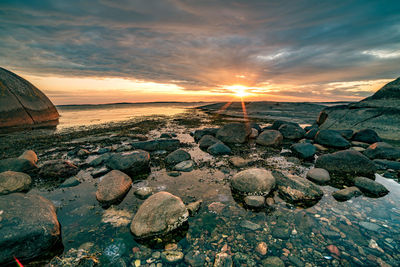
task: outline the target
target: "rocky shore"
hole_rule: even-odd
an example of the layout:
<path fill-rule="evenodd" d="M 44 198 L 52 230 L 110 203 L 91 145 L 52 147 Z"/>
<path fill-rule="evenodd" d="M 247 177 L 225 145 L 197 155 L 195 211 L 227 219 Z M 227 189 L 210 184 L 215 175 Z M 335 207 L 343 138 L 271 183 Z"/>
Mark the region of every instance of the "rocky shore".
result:
<path fill-rule="evenodd" d="M 297 122 L 276 120 L 272 124 L 261 120 L 232 122 L 229 118 L 209 115 L 195 110 L 175 117 L 157 117 L 60 133 L 39 131 L 28 140 L 23 134 L 1 135 L 0 186 L 0 265 L 15 264 L 16 258 L 27 266 L 293 266 L 398 266 L 400 262 L 400 196 L 400 148 L 385 142 L 373 129 L 341 129 L 337 130 L 321 129 L 315 124 L 303 128 Z"/>

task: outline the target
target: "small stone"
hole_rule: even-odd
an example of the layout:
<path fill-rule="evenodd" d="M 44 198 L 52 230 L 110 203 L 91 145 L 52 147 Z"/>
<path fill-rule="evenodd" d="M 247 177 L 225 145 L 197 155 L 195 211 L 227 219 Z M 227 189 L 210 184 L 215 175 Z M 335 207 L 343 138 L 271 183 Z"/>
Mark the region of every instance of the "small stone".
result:
<path fill-rule="evenodd" d="M 213 213 L 220 214 L 225 207 L 226 205 L 220 202 L 215 202 L 211 203 L 208 207 L 208 210 Z"/>
<path fill-rule="evenodd" d="M 3 195 L 11 193 L 18 192 L 26 191 L 30 188 L 31 182 L 31 177 L 28 175 L 24 173 L 20 172 L 9 171 L 5 171 L 5 172 L 0 173 L 0 195 Z"/>
<path fill-rule="evenodd" d="M 356 177 L 354 180 L 354 185 L 360 189 L 360 190 L 369 195 L 376 197 L 381 197 L 389 193 L 389 191 L 386 187 L 379 183 L 375 181 L 365 177 Z"/>
<path fill-rule="evenodd" d="M 151 195 L 153 194 L 153 189 L 150 187 L 141 187 L 137 189 L 134 192 L 135 196 L 139 197 L 138 198 L 143 200 L 147 198 Z"/>
<path fill-rule="evenodd" d="M 178 245 L 175 243 L 169 243 L 167 244 L 166 244 L 164 249 L 167 251 L 170 250 L 176 250 L 178 249 Z"/>
<path fill-rule="evenodd" d="M 265 197 L 263 196 L 246 196 L 244 199 L 245 204 L 250 207 L 255 208 L 260 208 L 264 206 L 265 204 Z"/>
<path fill-rule="evenodd" d="M 185 263 L 186 263 L 193 267 L 200 267 L 204 266 L 205 260 L 206 260 L 206 256 L 198 251 L 190 251 L 185 255 L 184 259 Z"/>
<path fill-rule="evenodd" d="M 362 194 L 360 190 L 356 187 L 348 187 L 334 192 L 332 195 L 336 200 L 341 201 L 345 201 L 351 199 L 352 197 L 356 197 L 361 195 Z"/>
<path fill-rule="evenodd" d="M 231 154 L 231 149 L 229 147 L 222 143 L 216 143 L 208 148 L 207 151 L 209 153 L 212 155 L 216 156 L 221 155 L 227 155 Z"/>
<path fill-rule="evenodd" d="M 231 256 L 224 252 L 223 252 L 216 254 L 214 264 L 213 266 L 216 267 L 231 267 L 233 266 L 233 262 Z"/>
<path fill-rule="evenodd" d="M 188 172 L 192 171 L 194 167 L 194 162 L 192 160 L 189 160 L 181 162 L 176 165 L 175 165 L 174 169 L 177 171 Z"/>
<path fill-rule="evenodd" d="M 314 168 L 309 170 L 306 177 L 307 177 L 307 179 L 315 183 L 322 185 L 327 184 L 330 180 L 330 176 L 328 171 L 324 169 L 320 168 Z"/>
<path fill-rule="evenodd" d="M 177 177 L 181 175 L 182 174 L 178 171 L 171 171 L 166 173 L 168 174 L 168 175 L 172 177 Z"/>
<path fill-rule="evenodd" d="M 196 214 L 200 208 L 203 201 L 201 200 L 199 200 L 188 204 L 187 206 L 186 204 L 186 208 L 188 209 L 190 217 L 191 216 L 192 216 Z"/>
<path fill-rule="evenodd" d="M 328 245 L 327 248 L 328 249 L 330 253 L 337 255 L 335 256 L 340 256 L 340 252 L 338 248 L 334 245 Z"/>
<path fill-rule="evenodd" d="M 180 251 L 170 250 L 166 251 L 163 251 L 161 254 L 161 259 L 169 263 L 175 263 L 179 262 L 184 258 L 184 254 Z"/>
<path fill-rule="evenodd" d="M 266 130 L 260 134 L 257 138 L 256 143 L 263 146 L 278 146 L 282 143 L 283 139 L 283 136 L 279 131 L 275 130 Z"/>
<path fill-rule="evenodd" d="M 273 267 L 285 267 L 285 265 L 283 261 L 278 257 L 274 256 L 271 256 L 262 261 L 262 265 L 264 266 Z"/>
<path fill-rule="evenodd" d="M 259 134 L 258 130 L 253 128 L 251 128 L 251 132 L 249 137 L 250 139 L 254 139 L 257 138 L 257 137 Z"/>
<path fill-rule="evenodd" d="M 366 229 L 372 231 L 377 232 L 382 229 L 381 228 L 380 226 L 374 223 L 362 221 L 362 222 L 359 223 L 360 226 Z"/>
<path fill-rule="evenodd" d="M 229 160 L 231 164 L 235 167 L 240 168 L 247 166 L 249 162 L 250 161 L 242 158 L 243 157 L 234 156 L 229 159 Z"/>
<path fill-rule="evenodd" d="M 99 202 L 106 204 L 111 204 L 116 202 L 126 195 L 126 193 L 130 190 L 132 182 L 131 178 L 123 172 L 116 170 L 114 170 L 102 177 L 97 189 L 96 193 L 96 197 Z"/>
<path fill-rule="evenodd" d="M 242 220 L 240 224 L 240 226 L 246 229 L 254 231 L 257 230 L 261 229 L 261 226 L 257 224 L 247 220 Z"/>
<path fill-rule="evenodd" d="M 258 243 L 258 244 L 256 248 L 257 253 L 258 253 L 263 256 L 267 254 L 268 248 L 267 244 L 265 242 L 262 242 Z"/>
<path fill-rule="evenodd" d="M 266 204 L 269 206 L 273 206 L 275 204 L 275 200 L 271 197 L 267 197 L 269 198 L 266 198 Z"/>
<path fill-rule="evenodd" d="M 181 149 L 179 149 L 170 153 L 165 159 L 166 164 L 171 165 L 175 165 L 181 162 L 186 161 L 191 159 L 191 155 L 187 152 Z"/>
<path fill-rule="evenodd" d="M 80 182 L 76 177 L 73 177 L 69 178 L 62 183 L 59 187 L 62 188 L 72 187 L 76 186 L 80 184 Z"/>
<path fill-rule="evenodd" d="M 90 153 L 88 150 L 84 149 L 80 149 L 77 153 L 77 156 L 80 157 L 87 157 Z"/>

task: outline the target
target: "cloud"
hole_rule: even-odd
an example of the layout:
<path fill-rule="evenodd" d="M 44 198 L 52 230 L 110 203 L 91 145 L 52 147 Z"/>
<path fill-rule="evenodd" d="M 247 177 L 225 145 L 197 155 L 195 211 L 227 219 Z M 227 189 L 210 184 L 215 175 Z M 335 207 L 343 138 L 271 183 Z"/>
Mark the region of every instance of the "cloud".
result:
<path fill-rule="evenodd" d="M 258 0 L 246 1 L 210 1 L 169 0 L 127 1 L 99 0 L 95 1 L 3 0 L 0 4 L 0 36 L 2 43 L 0 54 L 2 66 L 28 74 L 37 75 L 110 77 L 134 79 L 157 83 L 172 83 L 188 91 L 211 91 L 225 85 L 240 84 L 260 88 L 265 82 L 279 86 L 288 86 L 275 91 L 282 94 L 302 96 L 306 94 L 325 95 L 333 99 L 344 97 L 363 96 L 363 93 L 343 89 L 331 91 L 332 83 L 389 79 L 399 77 L 400 51 L 400 4 L 396 1 L 389 1 L 384 5 L 377 1 L 353 1 L 347 2 L 325 1 L 286 1 L 282 2 Z"/>

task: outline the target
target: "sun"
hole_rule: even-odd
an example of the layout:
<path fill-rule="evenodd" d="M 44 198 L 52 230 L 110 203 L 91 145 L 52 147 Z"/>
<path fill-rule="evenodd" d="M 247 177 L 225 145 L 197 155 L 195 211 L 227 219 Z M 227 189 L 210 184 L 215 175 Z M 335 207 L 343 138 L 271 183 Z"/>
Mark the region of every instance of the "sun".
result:
<path fill-rule="evenodd" d="M 232 91 L 235 96 L 242 98 L 247 96 L 251 94 L 247 91 L 249 88 L 245 86 L 241 85 L 230 85 L 232 86 L 227 86 L 226 88 Z"/>

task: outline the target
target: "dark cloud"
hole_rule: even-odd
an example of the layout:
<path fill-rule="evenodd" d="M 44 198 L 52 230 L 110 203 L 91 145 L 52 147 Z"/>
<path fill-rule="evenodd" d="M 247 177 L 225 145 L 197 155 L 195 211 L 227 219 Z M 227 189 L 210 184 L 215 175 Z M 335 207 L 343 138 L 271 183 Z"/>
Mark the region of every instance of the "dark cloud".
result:
<path fill-rule="evenodd" d="M 256 0 L 252 1 L 210 0 L 205 1 L 173 0 L 120 1 L 106 0 L 59 1 L 45 0 L 2 0 L 0 4 L 0 38 L 2 42 L 0 50 L 1 65 L 16 70 L 38 75 L 49 74 L 72 76 L 103 76 L 126 77 L 164 83 L 174 82 L 189 91 L 209 90 L 224 84 L 240 83 L 252 86 L 267 82 L 275 84 L 291 84 L 294 88 L 281 91 L 289 95 L 323 91 L 326 96 L 347 95 L 353 91 L 340 88 L 330 90 L 329 83 L 340 81 L 357 81 L 394 78 L 400 75 L 400 3 L 396 1 L 274 1 Z M 354 93 L 362 95 L 371 93 L 367 91 Z M 304 90 L 308 86 L 314 90 Z"/>

